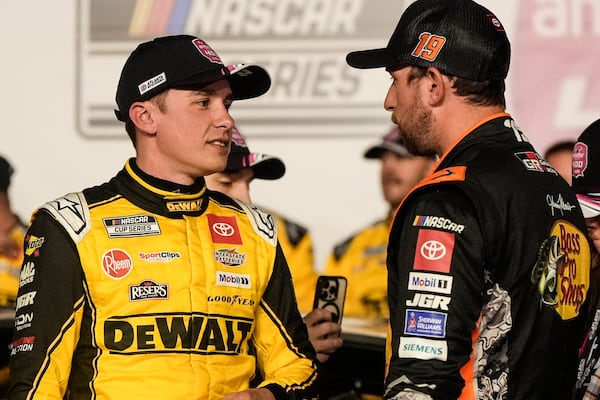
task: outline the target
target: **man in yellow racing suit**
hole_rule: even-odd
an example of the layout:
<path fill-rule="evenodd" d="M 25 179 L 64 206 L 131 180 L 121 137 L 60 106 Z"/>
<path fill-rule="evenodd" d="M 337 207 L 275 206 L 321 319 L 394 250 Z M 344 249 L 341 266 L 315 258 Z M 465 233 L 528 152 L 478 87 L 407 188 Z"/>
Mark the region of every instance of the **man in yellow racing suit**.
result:
<path fill-rule="evenodd" d="M 297 306 L 289 269 L 280 247 L 271 214 L 207 189 L 203 176 L 225 168 L 234 122 L 228 111 L 232 101 L 259 96 L 267 91 L 271 81 L 265 70 L 257 66 L 227 67 L 203 39 L 185 35 L 157 38 L 138 46 L 125 64 L 117 91 L 117 117 L 125 123 L 137 153 L 111 181 L 49 201 L 34 213 L 25 246 L 25 255 L 16 307 L 15 335 L 12 345 L 10 399 L 210 399 L 295 399 L 311 397 L 316 376 L 315 355 Z M 264 378 L 255 389 L 249 385 L 255 374 Z"/>

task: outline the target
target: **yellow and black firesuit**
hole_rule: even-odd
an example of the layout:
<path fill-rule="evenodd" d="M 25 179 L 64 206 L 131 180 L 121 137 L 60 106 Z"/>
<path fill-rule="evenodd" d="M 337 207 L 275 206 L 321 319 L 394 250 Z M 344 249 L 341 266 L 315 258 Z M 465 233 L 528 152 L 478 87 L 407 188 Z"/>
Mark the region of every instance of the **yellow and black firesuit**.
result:
<path fill-rule="evenodd" d="M 228 394 L 248 389 L 252 378 L 260 373 L 265 379 L 259 385 L 272 391 L 277 399 L 311 397 L 316 374 L 314 353 L 297 306 L 289 270 L 279 245 L 272 216 L 258 207 L 249 206 L 207 189 L 201 177 L 193 186 L 183 186 L 151 177 L 142 172 L 131 158 L 120 173 L 107 183 L 48 202 L 35 212 L 28 232 L 16 308 L 15 335 L 11 350 L 11 399 L 110 399 L 219 399 Z"/>

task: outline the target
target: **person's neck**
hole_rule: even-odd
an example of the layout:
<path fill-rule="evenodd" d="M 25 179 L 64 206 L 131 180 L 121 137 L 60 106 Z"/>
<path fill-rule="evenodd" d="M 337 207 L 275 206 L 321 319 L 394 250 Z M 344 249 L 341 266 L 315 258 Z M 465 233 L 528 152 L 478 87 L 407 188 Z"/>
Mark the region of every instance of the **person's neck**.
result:
<path fill-rule="evenodd" d="M 442 156 L 460 140 L 466 133 L 472 129 L 483 120 L 497 114 L 506 112 L 502 106 L 477 106 L 461 103 L 455 107 L 447 108 L 444 112 L 437 114 L 436 119 L 439 123 L 436 128 L 438 131 L 438 136 L 440 140 L 440 148 L 437 155 Z"/>

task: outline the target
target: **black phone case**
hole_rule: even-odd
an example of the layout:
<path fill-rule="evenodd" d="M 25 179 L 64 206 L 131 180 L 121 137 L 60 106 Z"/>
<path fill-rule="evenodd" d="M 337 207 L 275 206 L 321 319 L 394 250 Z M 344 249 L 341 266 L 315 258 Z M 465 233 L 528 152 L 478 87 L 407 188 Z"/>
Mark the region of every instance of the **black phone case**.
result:
<path fill-rule="evenodd" d="M 323 275 L 318 277 L 316 287 L 313 308 L 321 308 L 329 310 L 332 314 L 335 322 L 340 322 L 342 318 L 347 285 L 347 278 L 340 276 L 331 276 Z"/>

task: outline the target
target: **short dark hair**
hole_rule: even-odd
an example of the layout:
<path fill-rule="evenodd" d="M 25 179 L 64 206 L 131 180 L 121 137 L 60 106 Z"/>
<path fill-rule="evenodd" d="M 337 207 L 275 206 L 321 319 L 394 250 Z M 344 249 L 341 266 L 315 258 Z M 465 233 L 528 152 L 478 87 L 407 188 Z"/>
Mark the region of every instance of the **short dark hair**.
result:
<path fill-rule="evenodd" d="M 156 95 L 147 101 L 155 103 L 161 112 L 165 113 L 167 111 L 165 97 L 168 90 L 160 93 Z M 136 134 L 136 127 L 134 123 L 133 123 L 129 117 L 125 122 L 125 128 L 127 133 L 135 148 L 137 143 Z"/>
<path fill-rule="evenodd" d="M 475 81 L 463 78 L 441 73 L 449 77 L 453 84 L 452 86 L 458 95 L 464 97 L 469 104 L 484 106 L 500 105 L 504 108 L 506 104 L 504 93 L 506 88 L 504 80 L 493 80 Z M 409 81 L 425 76 L 427 68 L 418 66 L 411 65 L 411 70 L 408 77 Z"/>
<path fill-rule="evenodd" d="M 494 80 L 474 81 L 458 77 L 450 77 L 457 94 L 466 98 L 466 101 L 470 104 L 482 106 L 492 106 L 499 105 L 504 108 L 506 107 L 505 92 L 505 81 L 500 79 Z"/>

